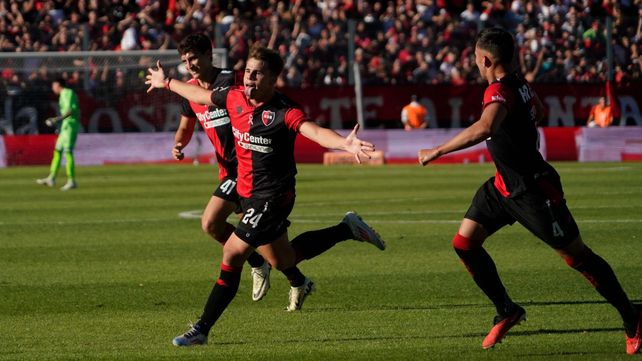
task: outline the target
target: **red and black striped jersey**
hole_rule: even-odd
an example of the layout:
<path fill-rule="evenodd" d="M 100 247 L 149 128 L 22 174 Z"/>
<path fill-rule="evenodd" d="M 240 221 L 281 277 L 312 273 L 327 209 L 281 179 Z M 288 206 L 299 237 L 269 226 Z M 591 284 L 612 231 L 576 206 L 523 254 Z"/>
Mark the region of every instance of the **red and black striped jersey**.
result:
<path fill-rule="evenodd" d="M 234 140 L 229 116 L 225 107 L 220 107 L 204 105 L 199 104 L 183 99 L 181 115 L 197 119 L 215 149 L 215 153 L 219 167 L 219 179 L 229 176 L 234 177 L 237 173 L 237 159 L 234 144 Z M 214 68 L 213 79 L 210 83 L 209 89 L 231 86 L 235 84 L 235 76 L 233 71 L 225 69 Z M 197 79 L 191 79 L 187 83 L 198 85 Z"/>
<path fill-rule="evenodd" d="M 257 107 L 250 104 L 245 97 L 243 85 L 233 87 L 214 89 L 212 96 L 212 102 L 217 105 L 228 109 L 235 141 L 238 164 L 238 175 L 237 190 L 240 196 L 246 198 L 267 198 L 294 190 L 297 171 L 294 156 L 294 145 L 296 136 L 302 123 L 310 120 L 298 105 L 282 94 L 277 92 L 271 100 Z"/>
<path fill-rule="evenodd" d="M 539 151 L 539 135 L 536 125 L 536 116 L 535 93 L 528 83 L 517 74 L 511 74 L 490 84 L 484 92 L 483 108 L 493 103 L 499 103 L 506 107 L 507 115 L 499 127 L 486 142 L 489 151 L 497 169 L 495 181 L 495 187 L 506 197 L 518 195 L 527 189 L 538 175 L 551 175 L 558 176 L 554 168 L 545 161 Z"/>

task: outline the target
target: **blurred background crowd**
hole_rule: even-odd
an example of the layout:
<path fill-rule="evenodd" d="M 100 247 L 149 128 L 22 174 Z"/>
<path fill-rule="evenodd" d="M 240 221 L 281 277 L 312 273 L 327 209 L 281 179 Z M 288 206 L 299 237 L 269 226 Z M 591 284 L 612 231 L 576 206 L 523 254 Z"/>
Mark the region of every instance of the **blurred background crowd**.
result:
<path fill-rule="evenodd" d="M 288 1 L 138 0 L 0 0 L 0 52 L 10 52 L 100 50 L 121 51 L 125 50 L 174 49 L 187 34 L 201 30 L 220 42 L 214 46 L 228 48 L 230 66 L 241 71 L 249 48 L 256 41 L 278 49 L 287 64 L 279 85 L 302 87 L 346 84 L 348 77 L 348 22 L 355 19 L 355 60 L 360 68 L 363 84 L 462 84 L 479 81 L 474 62 L 474 38 L 480 28 L 498 25 L 513 31 L 519 47 L 518 66 L 529 81 L 567 83 L 604 82 L 606 78 L 606 18 L 611 17 L 615 83 L 623 83 L 642 80 L 642 0 L 500 0 L 478 1 L 463 0 L 325 1 L 292 0 Z M 4 70 L 2 74 L 3 81 L 24 81 L 28 79 L 9 79 L 18 76 Z M 35 72 L 28 77 L 38 79 L 39 73 Z M 100 77 L 100 71 L 96 71 L 93 77 Z"/>

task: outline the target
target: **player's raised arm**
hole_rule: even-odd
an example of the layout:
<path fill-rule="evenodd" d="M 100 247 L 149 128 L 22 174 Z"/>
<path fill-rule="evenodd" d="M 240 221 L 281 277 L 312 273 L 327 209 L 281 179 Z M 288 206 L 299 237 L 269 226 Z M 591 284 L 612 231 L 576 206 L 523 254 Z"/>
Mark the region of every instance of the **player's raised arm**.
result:
<path fill-rule="evenodd" d="M 160 61 L 157 61 L 157 69 L 152 68 L 148 68 L 149 73 L 146 78 L 145 84 L 149 85 L 147 92 L 151 92 L 155 88 L 164 88 L 174 92 L 184 98 L 198 104 L 213 105 L 211 98 L 212 91 L 202 88 L 196 85 L 189 84 L 166 76 Z"/>
<path fill-rule="evenodd" d="M 496 129 L 498 129 L 501 123 L 506 116 L 507 112 L 506 107 L 498 103 L 490 103 L 484 110 L 479 120 L 469 127 L 463 130 L 445 143 L 434 148 L 422 149 L 418 152 L 419 163 L 424 166 L 443 155 L 459 150 L 467 148 L 479 143 L 491 136 Z"/>
<path fill-rule="evenodd" d="M 360 156 L 371 158 L 369 154 L 375 150 L 374 144 L 363 141 L 356 137 L 359 127 L 358 123 L 353 129 L 351 133 L 345 138 L 334 131 L 330 129 L 321 127 L 311 121 L 307 121 L 301 124 L 299 131 L 302 135 L 324 147 L 334 149 L 343 150 L 354 154 L 357 162 L 361 163 Z"/>

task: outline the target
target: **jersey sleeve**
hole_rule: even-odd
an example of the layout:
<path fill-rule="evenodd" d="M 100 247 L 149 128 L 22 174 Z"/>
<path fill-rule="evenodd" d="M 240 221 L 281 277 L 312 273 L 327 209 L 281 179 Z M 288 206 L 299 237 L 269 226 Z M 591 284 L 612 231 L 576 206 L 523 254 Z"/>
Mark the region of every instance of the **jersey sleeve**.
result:
<path fill-rule="evenodd" d="M 307 121 L 312 121 L 300 108 L 290 108 L 285 115 L 285 123 L 288 128 L 293 131 L 298 132 L 301 125 L 302 124 Z"/>
<path fill-rule="evenodd" d="M 182 97 L 181 102 L 181 115 L 190 118 L 196 118 L 196 115 L 193 110 L 188 100 Z"/>
<path fill-rule="evenodd" d="M 214 83 L 214 87 L 230 87 L 235 85 L 235 74 L 232 70 L 226 69 L 222 69 L 218 75 Z"/>
<path fill-rule="evenodd" d="M 227 99 L 229 92 L 231 88 L 230 86 L 224 86 L 220 87 L 216 87 L 212 89 L 211 98 L 212 104 L 220 108 L 224 108 L 226 107 Z"/>
<path fill-rule="evenodd" d="M 511 108 L 513 103 L 513 98 L 509 88 L 505 85 L 499 82 L 496 82 L 489 85 L 486 89 L 484 94 L 483 103 L 484 108 L 490 104 L 494 103 L 498 103 L 503 104 L 506 108 Z"/>

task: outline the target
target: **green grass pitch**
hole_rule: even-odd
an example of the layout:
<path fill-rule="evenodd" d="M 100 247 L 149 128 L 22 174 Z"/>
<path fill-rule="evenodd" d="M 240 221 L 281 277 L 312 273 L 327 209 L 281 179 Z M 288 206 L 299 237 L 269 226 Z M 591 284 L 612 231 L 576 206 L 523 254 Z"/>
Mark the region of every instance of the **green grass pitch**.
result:
<path fill-rule="evenodd" d="M 189 321 L 196 321 L 219 270 L 221 247 L 201 232 L 199 219 L 181 218 L 178 213 L 198 214 L 211 194 L 216 174 L 215 166 L 159 165 L 84 167 L 77 169 L 79 188 L 67 193 L 37 185 L 34 180 L 47 174 L 45 166 L 0 169 L 0 360 L 486 360 L 640 360 L 626 355 L 621 321 L 615 310 L 605 303 L 585 279 L 567 266 L 553 251 L 518 225 L 499 230 L 486 244 L 512 297 L 526 308 L 528 320 L 514 329 L 496 349 L 481 350 L 481 341 L 491 325 L 494 309 L 474 284 L 449 245 L 477 187 L 495 172 L 492 165 L 394 166 L 384 167 L 299 165 L 296 206 L 291 216 L 290 237 L 302 232 L 335 224 L 347 210 L 355 210 L 387 240 L 388 249 L 382 252 L 369 245 L 352 241 L 341 243 L 318 258 L 302 263 L 301 269 L 317 283 L 317 292 L 309 297 L 300 313 L 285 313 L 288 285 L 281 273 L 272 273 L 272 289 L 263 301 L 252 303 L 249 268 L 245 268 L 238 295 L 211 333 L 209 346 L 176 349 L 170 339 L 186 330 Z M 581 164 L 558 163 L 568 203 L 588 244 L 611 264 L 630 298 L 642 303 L 642 163 Z M 58 187 L 66 180 L 61 173 Z"/>

